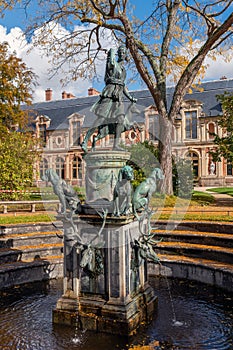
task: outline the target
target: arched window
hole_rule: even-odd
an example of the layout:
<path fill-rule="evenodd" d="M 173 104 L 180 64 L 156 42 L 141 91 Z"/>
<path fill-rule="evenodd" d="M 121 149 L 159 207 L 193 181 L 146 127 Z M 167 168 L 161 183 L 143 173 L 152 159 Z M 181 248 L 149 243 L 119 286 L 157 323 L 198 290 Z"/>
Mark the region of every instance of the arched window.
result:
<path fill-rule="evenodd" d="M 73 179 L 77 179 L 78 177 L 78 158 L 76 157 L 73 158 L 72 167 L 72 177 Z"/>
<path fill-rule="evenodd" d="M 63 180 L 65 176 L 65 166 L 64 161 L 61 157 L 57 157 L 56 162 L 56 172 L 59 176 L 59 178 L 60 176 Z"/>
<path fill-rule="evenodd" d="M 227 163 L 227 176 L 232 176 L 233 166 L 232 168 L 232 163 Z"/>
<path fill-rule="evenodd" d="M 186 158 L 190 160 L 192 162 L 193 172 L 194 179 L 197 179 L 199 175 L 199 159 L 198 154 L 194 153 L 196 152 L 191 151 L 187 153 Z"/>
<path fill-rule="evenodd" d="M 82 179 L 82 159 L 80 158 L 78 158 L 78 178 L 81 179 Z"/>
<path fill-rule="evenodd" d="M 47 159 L 43 158 L 40 163 L 40 179 L 42 179 L 42 178 L 45 174 L 45 172 L 48 168 L 48 163 Z"/>
<path fill-rule="evenodd" d="M 74 157 L 72 165 L 72 175 L 73 179 L 82 179 L 82 159 L 78 157 Z"/>

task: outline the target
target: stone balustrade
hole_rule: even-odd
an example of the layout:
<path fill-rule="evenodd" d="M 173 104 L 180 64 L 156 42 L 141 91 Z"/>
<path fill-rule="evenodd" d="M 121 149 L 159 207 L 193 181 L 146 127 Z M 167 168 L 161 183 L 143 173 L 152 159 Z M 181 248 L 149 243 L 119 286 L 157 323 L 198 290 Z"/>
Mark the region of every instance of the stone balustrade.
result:
<path fill-rule="evenodd" d="M 43 205 L 45 209 L 44 210 L 48 208 L 53 208 L 50 210 L 60 210 L 60 204 L 59 200 L 37 200 L 33 201 L 29 200 L 30 201 L 0 201 L 0 210 L 3 214 L 7 214 L 10 207 L 17 207 L 16 211 L 29 211 L 33 213 L 37 211 L 37 206 L 42 205 Z M 20 210 L 17 209 L 20 207 Z M 38 210 L 41 211 L 41 209 Z"/>

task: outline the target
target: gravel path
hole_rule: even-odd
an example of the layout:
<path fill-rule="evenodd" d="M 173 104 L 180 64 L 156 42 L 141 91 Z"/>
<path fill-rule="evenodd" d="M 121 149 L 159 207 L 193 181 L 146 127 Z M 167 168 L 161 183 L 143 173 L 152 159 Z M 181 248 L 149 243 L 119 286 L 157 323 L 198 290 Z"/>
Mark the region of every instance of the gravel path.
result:
<path fill-rule="evenodd" d="M 229 195 L 225 194 L 222 194 L 214 192 L 208 191 L 208 193 L 212 195 L 215 199 L 215 201 L 214 206 L 221 207 L 232 207 L 233 205 L 233 197 Z M 194 190 L 204 192 L 206 192 L 209 187 L 195 187 Z"/>

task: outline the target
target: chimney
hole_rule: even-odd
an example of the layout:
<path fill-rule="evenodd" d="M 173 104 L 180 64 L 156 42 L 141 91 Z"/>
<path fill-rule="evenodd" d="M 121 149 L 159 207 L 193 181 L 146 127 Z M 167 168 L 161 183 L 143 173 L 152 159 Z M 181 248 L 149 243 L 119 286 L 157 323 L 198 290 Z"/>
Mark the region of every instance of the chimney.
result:
<path fill-rule="evenodd" d="M 95 89 L 96 88 L 90 87 L 88 90 L 88 96 L 98 95 L 101 93 Z"/>
<path fill-rule="evenodd" d="M 67 93 L 67 98 L 70 99 L 76 97 L 71 93 Z"/>
<path fill-rule="evenodd" d="M 72 93 L 68 93 L 65 91 L 63 91 L 62 94 L 62 99 L 70 99 L 75 97 Z"/>
<path fill-rule="evenodd" d="M 49 88 L 45 90 L 45 100 L 47 101 L 51 101 L 52 99 L 52 89 Z"/>
<path fill-rule="evenodd" d="M 63 91 L 62 94 L 62 99 L 66 99 L 67 98 L 67 94 L 66 91 Z"/>

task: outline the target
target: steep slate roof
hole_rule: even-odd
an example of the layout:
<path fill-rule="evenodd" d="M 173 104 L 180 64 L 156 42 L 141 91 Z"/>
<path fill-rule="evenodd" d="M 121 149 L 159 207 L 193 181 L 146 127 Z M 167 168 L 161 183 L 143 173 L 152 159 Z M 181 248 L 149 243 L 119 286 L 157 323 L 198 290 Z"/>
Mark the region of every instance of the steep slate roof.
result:
<path fill-rule="evenodd" d="M 86 97 L 82 97 L 44 102 L 36 103 L 30 106 L 30 110 L 33 109 L 36 114 L 48 116 L 51 120 L 49 130 L 62 129 L 68 129 L 68 117 L 74 113 L 77 113 L 85 116 L 83 127 L 90 127 L 96 118 L 94 114 L 90 110 L 91 106 L 98 100 L 99 96 L 90 96 Z M 193 89 L 192 93 L 186 94 L 184 100 L 197 100 L 203 102 L 203 111 L 206 116 L 216 116 L 222 113 L 221 107 L 219 103 L 216 99 L 216 95 L 222 94 L 226 91 L 233 92 L 233 79 L 226 80 L 212 81 L 203 83 L 199 86 L 203 91 Z M 138 99 L 137 106 L 141 113 L 134 118 L 137 122 L 143 122 L 144 118 L 143 114 L 143 110 L 147 107 L 154 104 L 153 100 L 148 90 L 139 90 L 131 92 L 132 95 Z M 174 88 L 175 87 L 167 87 L 167 93 L 168 105 L 170 105 Z"/>
<path fill-rule="evenodd" d="M 216 95 L 220 95 L 224 93 L 224 92 L 228 92 L 233 93 L 233 79 L 228 79 L 230 80 L 222 80 L 203 83 L 199 86 L 205 90 L 202 92 L 195 89 L 192 94 L 188 94 L 185 96 L 185 100 L 194 99 L 203 102 L 203 112 L 204 112 L 206 116 L 217 116 L 222 114 L 222 109 L 220 103 L 216 100 Z"/>

